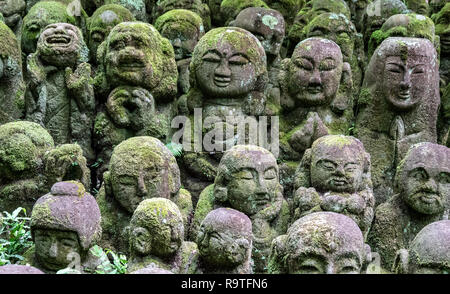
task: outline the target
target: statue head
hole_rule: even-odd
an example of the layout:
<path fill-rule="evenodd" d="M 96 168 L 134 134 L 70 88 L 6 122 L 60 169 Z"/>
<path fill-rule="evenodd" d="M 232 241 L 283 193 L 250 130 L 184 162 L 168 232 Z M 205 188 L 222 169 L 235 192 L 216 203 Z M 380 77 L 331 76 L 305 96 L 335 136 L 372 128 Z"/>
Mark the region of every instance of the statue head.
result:
<path fill-rule="evenodd" d="M 447 146 L 428 143 L 419 143 L 411 146 L 406 155 L 397 168 L 395 183 L 396 192 L 400 194 L 404 202 L 412 209 L 422 214 L 438 214 L 449 208 L 450 194 L 450 150 Z"/>
<path fill-rule="evenodd" d="M 267 56 L 278 56 L 284 39 L 285 31 L 285 22 L 282 14 L 276 10 L 257 7 L 250 7 L 241 11 L 237 16 L 235 20 L 230 23 L 230 26 L 239 27 L 248 31 L 258 38 L 262 45 Z"/>
<path fill-rule="evenodd" d="M 42 60 L 47 64 L 56 66 L 57 67 L 74 67 L 80 63 L 89 61 L 89 50 L 83 39 L 82 33 L 78 27 L 67 23 L 53 23 L 45 27 L 40 34 L 37 46 L 37 52 Z"/>
<path fill-rule="evenodd" d="M 219 164 L 215 181 L 214 194 L 215 201 L 228 204 L 227 206 L 242 212 L 247 215 L 251 216 L 261 211 L 274 205 L 282 196 L 282 187 L 279 182 L 279 169 L 275 157 L 267 150 L 261 147 L 250 145 L 236 145 L 226 151 Z"/>
<path fill-rule="evenodd" d="M 325 192 L 329 191 L 338 192 L 355 193 L 365 189 L 371 185 L 370 172 L 370 156 L 365 150 L 362 142 L 355 138 L 350 136 L 338 135 L 329 135 L 318 138 L 313 144 L 311 148 L 306 151 L 302 160 L 296 172 L 296 187 L 312 187 L 321 192 Z"/>
<path fill-rule="evenodd" d="M 119 23 L 124 22 L 134 21 L 134 18 L 130 11 L 124 7 L 120 5 L 114 4 L 104 5 L 98 8 L 93 14 L 90 18 L 87 25 L 87 40 L 90 52 L 91 58 L 93 62 L 97 63 L 97 50 L 99 46 L 107 37 L 112 29 Z"/>
<path fill-rule="evenodd" d="M 98 58 L 104 65 L 107 79 L 110 86 L 114 87 L 122 85 L 137 86 L 143 87 L 151 92 L 156 101 L 172 101 L 177 89 L 177 80 L 178 74 L 174 56 L 174 51 L 169 41 L 161 36 L 157 30 L 151 25 L 147 23 L 137 22 L 122 22 L 113 28 L 105 41 L 98 50 Z"/>
<path fill-rule="evenodd" d="M 173 10 L 183 9 L 191 11 L 195 13 L 201 17 L 204 26 L 206 31 L 210 29 L 211 25 L 210 11 L 208 5 L 201 0 L 160 0 L 162 1 L 157 1 L 153 8 L 153 12 L 152 12 L 154 22 L 158 18 L 164 14 Z"/>
<path fill-rule="evenodd" d="M 330 40 L 321 38 L 308 38 L 297 45 L 293 53 L 291 58 L 283 61 L 283 70 L 280 76 L 280 80 L 282 91 L 290 97 L 295 105 L 300 106 L 318 106 L 330 104 L 338 92 L 339 87 L 341 83 L 344 62 L 340 47 L 334 42 Z"/>
<path fill-rule="evenodd" d="M 22 65 L 21 51 L 16 37 L 9 27 L 4 23 L 0 21 L 0 37 L 4 42 L 0 49 L 0 79 L 8 79 L 16 77 L 22 73 L 21 69 Z"/>
<path fill-rule="evenodd" d="M 100 211 L 96 201 L 93 196 L 86 192 L 82 184 L 73 181 L 54 183 L 50 193 L 39 198 L 33 207 L 31 218 L 31 231 L 35 247 L 35 252 L 36 258 L 43 268 L 53 271 L 66 268 L 70 262 L 69 254 L 78 254 L 81 258 L 81 262 L 86 257 L 88 250 L 100 240 L 102 231 L 100 224 L 101 220 Z"/>
<path fill-rule="evenodd" d="M 151 137 L 134 137 L 122 142 L 114 148 L 110 162 L 110 175 L 109 179 L 105 184 L 110 190 L 112 195 L 127 212 L 131 214 L 143 199 L 159 197 L 170 199 L 174 197 L 178 192 L 180 188 L 180 172 L 175 158 L 169 150 L 158 139 Z"/>
<path fill-rule="evenodd" d="M 203 93 L 205 97 L 220 97 L 235 98 L 250 94 L 253 91 L 263 91 L 267 80 L 266 56 L 264 49 L 259 41 L 249 32 L 241 28 L 225 27 L 211 30 L 202 37 L 195 48 L 190 66 L 191 80 L 191 88 L 197 88 Z"/>
<path fill-rule="evenodd" d="M 250 219 L 243 213 L 230 208 L 218 208 L 208 213 L 208 214 L 202 222 L 197 238 L 197 242 L 201 258 L 207 267 L 214 269 L 225 269 L 234 268 L 245 263 L 248 263 L 251 257 L 252 245 L 252 224 Z"/>
<path fill-rule="evenodd" d="M 43 274 L 45 273 L 36 268 L 29 265 L 8 264 L 7 264 L 6 265 L 0 266 L 0 275 L 3 274 Z"/>
<path fill-rule="evenodd" d="M 398 251 L 392 270 L 397 273 L 410 274 L 448 274 L 450 271 L 450 220 L 442 220 L 430 224 L 424 227 L 416 236 L 411 243 L 408 250 L 402 249 Z"/>
<path fill-rule="evenodd" d="M 184 228 L 182 216 L 176 204 L 168 199 L 162 198 L 144 199 L 138 206 L 134 212 L 130 224 L 130 248 L 133 254 L 142 256 L 151 255 L 162 257 L 166 257 L 174 255 L 179 249 L 184 238 Z"/>
<path fill-rule="evenodd" d="M 429 6 L 428 1 L 429 0 L 406 0 L 405 2 L 408 8 L 409 9 L 414 12 L 418 14 L 424 15 L 428 15 Z"/>
<path fill-rule="evenodd" d="M 62 3 L 54 1 L 43 1 L 35 4 L 29 11 L 23 20 L 21 43 L 22 51 L 27 54 L 35 52 L 37 43 L 42 30 L 50 24 L 57 23 L 68 23 L 76 26 L 76 21 L 74 17 L 68 14 L 67 10 L 67 6 Z"/>
<path fill-rule="evenodd" d="M 26 4 L 25 0 L 5 0 L 0 3 L 0 13 L 2 14 L 5 19 L 5 23 L 10 27 L 12 27 L 16 25 L 19 21 L 21 17 L 24 13 L 26 8 Z"/>
<path fill-rule="evenodd" d="M 165 13 L 155 21 L 155 27 L 163 37 L 167 38 L 173 46 L 175 54 L 175 58 L 177 61 L 183 59 L 190 58 L 196 45 L 205 32 L 202 19 L 199 15 L 191 11 L 183 9 L 176 9 Z"/>
<path fill-rule="evenodd" d="M 114 4 L 119 5 L 125 8 L 129 11 L 130 11 L 134 18 L 138 21 L 147 22 L 147 16 L 146 11 L 147 9 L 146 4 L 146 0 L 104 0 L 104 4 Z M 131 21 L 133 20 L 128 20 Z"/>
<path fill-rule="evenodd" d="M 450 56 L 450 3 L 447 3 L 438 13 L 432 16 L 433 22 L 434 20 L 435 26 L 436 34 L 440 36 L 441 48 L 441 52 L 442 56 Z"/>
<path fill-rule="evenodd" d="M 269 267 L 275 268 L 275 272 L 294 274 L 310 274 L 314 273 L 321 274 L 348 274 L 353 273 L 358 274 L 363 272 L 366 265 L 370 260 L 370 247 L 364 243 L 364 238 L 362 233 L 357 224 L 350 218 L 342 214 L 338 214 L 333 212 L 317 212 L 305 216 L 299 219 L 292 224 L 288 230 L 286 235 L 282 235 L 278 237 L 273 241 Z"/>
<path fill-rule="evenodd" d="M 222 21 L 221 26 L 230 26 L 230 22 L 232 22 L 242 10 L 251 7 L 255 7 L 270 8 L 264 1 L 260 0 L 223 0 L 220 4 L 220 18 Z"/>

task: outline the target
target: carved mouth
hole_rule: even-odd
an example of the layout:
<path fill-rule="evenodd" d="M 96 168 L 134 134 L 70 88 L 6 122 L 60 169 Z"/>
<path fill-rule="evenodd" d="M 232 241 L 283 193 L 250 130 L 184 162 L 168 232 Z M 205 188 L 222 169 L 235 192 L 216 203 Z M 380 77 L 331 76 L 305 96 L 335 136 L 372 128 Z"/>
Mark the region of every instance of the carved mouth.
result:
<path fill-rule="evenodd" d="M 400 98 L 402 100 L 406 100 L 410 98 L 410 91 L 408 90 L 404 90 L 406 91 L 400 91 L 398 94 L 398 98 Z"/>
<path fill-rule="evenodd" d="M 61 35 L 57 34 L 59 35 L 52 35 L 46 38 L 46 43 L 48 44 L 60 46 L 67 46 L 71 43 L 72 39 L 70 36 L 65 35 Z"/>
<path fill-rule="evenodd" d="M 418 197 L 420 200 L 421 201 L 427 204 L 432 204 L 438 201 L 439 201 L 439 195 L 438 195 L 434 192 L 423 192 L 423 191 L 418 193 Z"/>
<path fill-rule="evenodd" d="M 347 180 L 343 179 L 332 179 L 333 184 L 336 186 L 341 187 L 339 186 L 344 186 L 348 184 Z"/>
<path fill-rule="evenodd" d="M 223 77 L 215 76 L 214 79 L 214 84 L 218 87 L 227 87 L 231 82 L 231 77 Z"/>
<path fill-rule="evenodd" d="M 137 58 L 132 58 L 128 57 L 120 60 L 119 63 L 118 67 L 122 69 L 127 71 L 140 69 L 144 67 L 145 67 L 145 63 L 141 60 Z"/>
<path fill-rule="evenodd" d="M 307 90 L 308 93 L 313 94 L 317 94 L 322 93 L 323 89 L 322 86 L 308 86 L 306 90 Z"/>

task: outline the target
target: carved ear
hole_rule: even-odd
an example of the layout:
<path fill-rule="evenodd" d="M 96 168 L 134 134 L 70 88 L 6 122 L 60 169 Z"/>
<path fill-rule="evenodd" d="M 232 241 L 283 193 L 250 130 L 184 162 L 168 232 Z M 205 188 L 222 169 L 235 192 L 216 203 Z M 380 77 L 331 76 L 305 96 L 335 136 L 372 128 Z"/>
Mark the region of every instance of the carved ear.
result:
<path fill-rule="evenodd" d="M 294 191 L 298 189 L 300 187 L 309 187 L 311 182 L 310 177 L 311 160 L 312 152 L 311 148 L 310 148 L 305 151 L 305 152 L 295 173 L 294 184 Z"/>
<path fill-rule="evenodd" d="M 227 201 L 227 189 L 226 187 L 215 184 L 214 191 L 214 199 L 217 201 L 222 203 Z"/>
<path fill-rule="evenodd" d="M 281 91 L 280 102 L 281 106 L 286 109 L 290 109 L 290 108 L 294 107 L 295 103 L 293 99 L 289 96 L 288 91 L 288 73 L 289 67 L 291 63 L 291 59 L 287 58 L 282 60 L 281 65 L 278 76 Z"/>
<path fill-rule="evenodd" d="M 112 189 L 110 175 L 110 171 L 107 171 L 103 173 L 103 177 L 104 183 L 103 182 L 105 189 L 105 196 L 109 196 L 112 197 Z"/>
<path fill-rule="evenodd" d="M 282 274 L 288 272 L 287 257 L 285 246 L 286 238 L 287 240 L 287 235 L 282 235 L 277 237 L 272 241 L 271 246 L 271 252 L 269 258 L 269 274 Z"/>
<path fill-rule="evenodd" d="M 401 249 L 397 251 L 396 255 L 391 271 L 398 274 L 407 274 L 408 272 L 409 258 L 409 252 L 405 249 Z"/>
<path fill-rule="evenodd" d="M 337 113 L 341 113 L 351 107 L 352 95 L 352 88 L 353 84 L 351 67 L 349 63 L 345 62 L 343 64 L 341 79 L 339 87 L 338 92 L 335 98 L 332 102 L 330 106 L 333 112 Z"/>

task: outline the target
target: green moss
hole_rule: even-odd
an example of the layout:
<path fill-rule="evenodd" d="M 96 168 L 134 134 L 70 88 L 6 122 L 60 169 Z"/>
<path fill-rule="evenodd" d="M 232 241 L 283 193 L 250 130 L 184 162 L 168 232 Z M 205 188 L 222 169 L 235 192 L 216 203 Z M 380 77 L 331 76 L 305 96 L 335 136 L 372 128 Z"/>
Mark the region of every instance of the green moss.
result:
<path fill-rule="evenodd" d="M 0 43 L 0 55 L 2 59 L 5 59 L 9 57 L 13 59 L 17 64 L 21 66 L 21 53 L 16 37 L 9 27 L 4 23 L 0 21 L 0 40 L 2 40 Z"/>
<path fill-rule="evenodd" d="M 370 89 L 366 88 L 361 88 L 361 89 L 358 102 L 359 105 L 367 105 L 371 103 L 372 99 L 372 97 Z"/>
<path fill-rule="evenodd" d="M 214 209 L 214 184 L 211 184 L 204 189 L 200 194 L 194 214 L 193 224 L 191 229 L 190 240 L 195 241 L 197 236 L 198 231 L 200 227 L 201 223 L 208 213 Z"/>
<path fill-rule="evenodd" d="M 198 31 L 204 31 L 202 18 L 196 13 L 185 9 L 174 9 L 164 14 L 157 18 L 154 25 L 157 30 L 161 32 L 162 28 L 169 23 L 176 22 L 178 26 L 185 27 L 187 29 L 179 29 L 186 32 L 188 27 L 192 26 L 196 27 Z"/>

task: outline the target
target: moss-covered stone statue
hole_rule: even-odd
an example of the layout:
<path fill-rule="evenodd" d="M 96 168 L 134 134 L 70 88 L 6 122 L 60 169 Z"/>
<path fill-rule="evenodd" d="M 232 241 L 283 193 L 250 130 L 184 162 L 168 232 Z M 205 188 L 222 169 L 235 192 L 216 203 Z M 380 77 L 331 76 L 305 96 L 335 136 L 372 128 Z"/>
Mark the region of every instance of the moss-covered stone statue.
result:
<path fill-rule="evenodd" d="M 243 213 L 230 208 L 218 208 L 208 213 L 201 225 L 197 238 L 197 244 L 199 249 L 200 257 L 199 268 L 197 273 L 204 273 L 209 274 L 213 273 L 230 274 L 251 274 L 253 269 L 251 256 L 252 250 L 252 224 L 250 219 Z"/>
<path fill-rule="evenodd" d="M 257 7 L 250 7 L 241 11 L 236 18 L 230 25 L 242 28 L 249 31 L 259 39 L 265 51 L 267 59 L 267 65 L 269 80 L 266 90 L 267 103 L 266 106 L 266 114 L 270 115 L 274 115 L 278 113 L 280 105 L 280 88 L 278 80 L 278 77 L 281 66 L 281 60 L 280 53 L 284 39 L 285 31 L 285 22 L 282 14 L 276 10 Z"/>
<path fill-rule="evenodd" d="M 429 3 L 428 5 L 429 0 L 405 0 L 405 2 L 408 8 L 409 9 L 414 12 L 418 14 L 426 16 L 427 14 L 428 16 L 429 7 Z"/>
<path fill-rule="evenodd" d="M 286 31 L 288 31 L 292 25 L 297 14 L 305 5 L 306 0 L 268 0 L 264 1 L 270 8 L 279 12 L 283 15 L 285 21 Z"/>
<path fill-rule="evenodd" d="M 437 13 L 444 7 L 447 2 L 446 0 L 430 0 L 428 1 L 429 7 L 429 15 L 431 15 L 431 16 L 436 13 Z"/>
<path fill-rule="evenodd" d="M 97 50 L 100 44 L 106 39 L 113 27 L 122 22 L 133 21 L 135 20 L 134 17 L 129 10 L 124 7 L 120 5 L 114 4 L 104 5 L 98 8 L 92 15 L 89 19 L 87 23 L 87 41 L 90 52 L 90 61 L 94 64 L 98 64 L 97 55 Z"/>
<path fill-rule="evenodd" d="M 428 39 L 391 37 L 381 43 L 372 56 L 365 77 L 358 103 L 358 112 L 355 127 L 355 134 L 363 143 L 366 150 L 370 153 L 372 162 L 372 178 L 377 205 L 387 200 L 392 194 L 393 180 L 396 167 L 408 150 L 411 145 L 421 142 L 437 142 L 436 124 L 440 100 L 439 93 L 438 62 L 436 50 Z"/>
<path fill-rule="evenodd" d="M 425 38 L 431 41 L 435 46 L 438 52 L 440 47 L 435 34 L 435 25 L 431 19 L 425 16 L 417 14 L 397 14 L 388 18 L 379 30 L 376 31 L 371 35 L 368 46 L 368 51 L 367 55 L 369 60 L 374 51 L 383 41 L 389 37 L 402 37 Z"/>
<path fill-rule="evenodd" d="M 301 10 L 297 14 L 294 20 L 293 26 L 289 29 L 287 39 L 288 37 L 288 56 L 290 56 L 294 49 L 297 44 L 305 38 L 303 32 L 304 27 L 309 23 L 317 16 L 323 13 L 330 13 L 341 14 L 347 17 L 347 19 L 351 19 L 351 13 L 350 9 L 346 3 L 342 0 L 308 0 L 305 4 Z"/>
<path fill-rule="evenodd" d="M 270 251 L 270 244 L 275 237 L 286 232 L 290 217 L 288 204 L 283 195 L 283 189 L 280 183 L 279 172 L 275 157 L 268 151 L 261 147 L 250 145 L 237 145 L 226 151 L 221 160 L 214 184 L 208 186 L 201 194 L 195 212 L 191 232 L 191 239 L 195 240 L 198 236 L 200 225 L 210 211 L 220 207 L 227 207 L 235 209 L 247 215 L 252 220 L 252 230 L 254 235 L 252 257 L 254 264 L 254 272 L 260 273 L 267 271 L 267 262 Z"/>
<path fill-rule="evenodd" d="M 229 26 L 231 22 L 235 19 L 240 12 L 245 9 L 251 7 L 260 7 L 269 9 L 270 8 L 264 1 L 260 0 L 223 0 L 220 5 L 220 12 L 221 16 L 220 17 L 222 21 L 221 26 Z"/>
<path fill-rule="evenodd" d="M 8 26 L 2 22 L 0 22 L 0 37 L 2 41 L 2 45 L 0 47 L 0 103 L 1 107 L 0 112 L 0 125 L 5 123 L 23 118 L 25 107 L 25 86 L 22 74 L 22 61 L 20 48 L 17 40 L 14 34 Z M 0 1 L 0 8 L 2 3 L 5 3 Z"/>
<path fill-rule="evenodd" d="M 161 34 L 161 35 L 169 40 L 173 46 L 178 70 L 178 95 L 186 94 L 189 90 L 190 86 L 189 79 L 189 67 L 194 49 L 201 37 L 204 35 L 205 31 L 201 17 L 194 12 L 183 9 L 174 9 L 157 18 L 155 22 L 155 27 Z"/>
<path fill-rule="evenodd" d="M 201 152 L 188 151 L 183 153 L 183 163 L 190 176 L 185 184 L 191 192 L 191 184 L 187 182 L 194 178 L 204 183 L 200 191 L 207 185 L 214 181 L 217 166 L 226 144 L 235 145 L 238 139 L 236 134 L 238 124 L 250 116 L 258 116 L 264 113 L 266 100 L 264 92 L 267 84 L 267 78 L 266 55 L 263 47 L 256 37 L 246 30 L 235 27 L 224 27 L 211 30 L 202 37 L 195 48 L 190 66 L 190 83 L 191 87 L 188 93 L 180 98 L 179 105 L 181 111 L 191 115 L 192 126 L 194 126 L 193 116 L 196 108 L 201 108 L 202 117 L 215 122 L 209 125 L 205 123 L 202 132 L 206 135 L 217 125 L 221 124 L 224 128 L 228 126 L 235 133 L 219 138 L 214 138 L 214 150 L 208 150 Z"/>
<path fill-rule="evenodd" d="M 450 220 L 442 220 L 430 224 L 424 227 L 416 236 L 408 248 L 399 250 L 393 266 L 393 271 L 402 274 L 450 274 Z"/>
<path fill-rule="evenodd" d="M 296 190 L 294 196 L 295 209 L 294 220 L 316 211 L 330 211 L 347 215 L 356 222 L 365 236 L 371 226 L 374 214 L 375 199 L 373 195 L 370 170 L 370 155 L 366 153 L 363 144 L 357 139 L 353 137 L 340 135 L 330 135 L 319 138 L 315 141 L 310 149 L 306 151 L 295 175 L 295 186 Z"/>
<path fill-rule="evenodd" d="M 54 183 L 64 180 L 80 180 L 89 190 L 90 173 L 81 149 L 78 145 L 72 144 L 62 145 L 55 148 L 53 139 L 47 131 L 36 123 L 24 121 L 18 121 L 5 124 L 0 126 L 0 211 L 7 211 L 11 212 L 20 206 L 26 208 L 28 214 L 37 198 L 49 190 Z"/>
<path fill-rule="evenodd" d="M 210 12 L 209 8 L 207 4 L 202 2 L 202 0 L 161 0 L 155 2 L 152 12 L 152 18 L 154 23 L 158 18 L 164 14 L 172 10 L 179 9 L 183 9 L 191 11 L 199 15 L 202 19 L 203 24 L 205 28 L 205 32 L 211 28 L 211 19 Z"/>
<path fill-rule="evenodd" d="M 5 264 L 7 265 L 0 266 L 0 275 L 3 274 L 9 274 L 7 275 L 14 274 L 45 274 L 42 271 L 34 267 L 28 265 L 9 264 Z"/>
<path fill-rule="evenodd" d="M 367 7 L 372 0 L 360 0 L 356 1 L 350 0 L 345 0 L 345 1 L 349 7 L 351 12 L 351 20 L 352 22 L 355 26 L 358 32 L 362 32 L 362 21 L 364 16 L 365 10 L 366 12 Z"/>
<path fill-rule="evenodd" d="M 104 174 L 104 182 L 97 197 L 102 215 L 102 225 L 103 231 L 102 242 L 103 248 L 115 248 L 120 251 L 127 252 L 128 248 L 128 226 L 133 213 L 141 201 L 145 199 L 159 197 L 169 199 L 177 204 L 182 214 L 183 223 L 187 234 L 193 208 L 190 193 L 180 187 L 180 172 L 174 156 L 157 138 L 145 136 L 127 139 L 115 147 L 111 157 L 109 171 Z"/>
<path fill-rule="evenodd" d="M 4 22 L 13 32 L 16 36 L 20 36 L 21 31 L 23 22 L 23 17 L 25 13 L 26 5 L 26 0 L 5 0 L 0 3 L 0 12 L 4 18 Z"/>
<path fill-rule="evenodd" d="M 83 185 L 77 182 L 68 181 L 55 183 L 52 187 L 50 193 L 40 197 L 33 207 L 31 218 L 31 233 L 35 245 L 26 254 L 26 258 L 22 263 L 28 263 L 48 273 L 52 273 L 65 268 L 75 269 L 81 272 L 90 272 L 95 269 L 99 262 L 90 252 L 90 248 L 100 240 L 101 234 L 101 217 L 99 208 L 93 196 L 87 193 Z"/>
<path fill-rule="evenodd" d="M 364 273 L 367 265 L 371 260 L 371 251 L 369 246 L 365 244 L 363 235 L 357 224 L 350 218 L 342 214 L 331 212 L 316 212 L 303 217 L 298 220 L 291 225 L 286 234 L 278 237 L 272 242 L 271 254 L 269 264 L 269 273 L 274 274 L 357 274 Z"/>
<path fill-rule="evenodd" d="M 146 0 L 94 0 L 94 1 L 100 2 L 97 7 L 101 8 L 101 5 L 110 5 L 112 4 L 119 5 L 125 8 L 130 11 L 134 18 L 138 21 L 147 22 L 148 20 L 146 4 Z"/>
<path fill-rule="evenodd" d="M 369 235 L 369 243 L 373 249 L 381 255 L 382 264 L 386 270 L 390 270 L 397 251 L 402 248 L 407 248 L 412 240 L 419 231 L 430 223 L 447 218 L 450 207 L 450 149 L 444 146 L 427 142 L 413 145 L 405 157 L 398 166 L 395 181 L 395 194 L 386 202 L 376 208 L 374 222 Z"/>
<path fill-rule="evenodd" d="M 197 245 L 193 242 L 184 241 L 184 233 L 183 218 L 177 205 L 168 199 L 164 198 L 144 199 L 137 207 L 133 214 L 130 224 L 130 260 L 128 264 L 128 271 L 132 272 L 153 265 L 162 269 L 168 270 L 177 274 L 192 274 L 196 272 L 198 264 L 198 252 Z"/>
<path fill-rule="evenodd" d="M 440 36 L 441 49 L 440 64 L 440 77 L 442 81 L 441 83 L 443 87 L 444 86 L 450 83 L 450 39 L 449 35 L 450 31 L 450 3 L 447 3 L 438 13 L 432 16 L 432 18 L 435 24 L 435 28 L 436 34 Z"/>
<path fill-rule="evenodd" d="M 94 117 L 95 104 L 94 91 L 91 76 L 91 66 L 87 63 L 89 51 L 80 30 L 76 26 L 65 23 L 55 23 L 47 26 L 40 35 L 37 47 L 37 51 L 28 57 L 27 65 L 29 81 L 26 96 L 26 119 L 40 124 L 46 128 L 52 136 L 56 144 L 77 143 L 82 147 L 84 154 L 89 162 L 93 162 L 95 156 L 92 146 L 91 139 Z"/>

